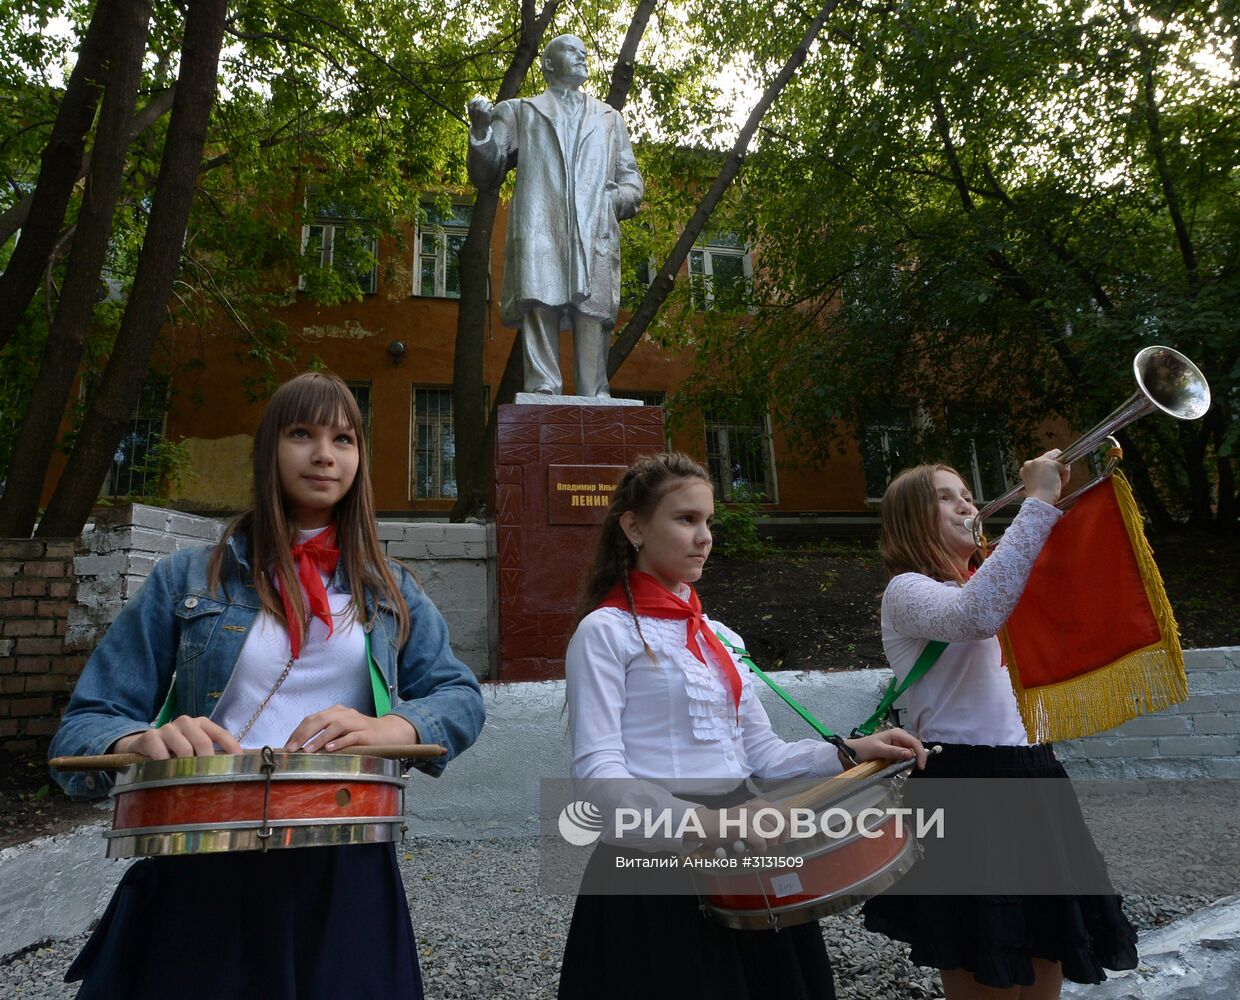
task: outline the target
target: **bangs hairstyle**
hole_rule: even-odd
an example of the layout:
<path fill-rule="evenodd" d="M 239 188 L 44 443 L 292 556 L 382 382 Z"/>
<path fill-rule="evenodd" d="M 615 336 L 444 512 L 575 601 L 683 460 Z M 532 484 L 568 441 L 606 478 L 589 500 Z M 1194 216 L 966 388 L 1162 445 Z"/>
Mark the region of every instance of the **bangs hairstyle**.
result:
<path fill-rule="evenodd" d="M 253 444 L 253 504 L 228 526 L 210 558 L 209 585 L 213 591 L 219 589 L 222 563 L 228 552 L 228 539 L 240 534 L 247 537 L 254 584 L 264 610 L 304 640 L 309 611 L 293 562 L 291 550 L 296 531 L 280 486 L 278 452 L 281 435 L 289 427 L 297 424 L 347 427 L 353 435 L 358 457 L 357 473 L 349 490 L 335 506 L 333 515 L 341 561 L 353 600 L 353 615 L 366 623 L 365 592 L 383 599 L 397 617 L 398 643 L 403 644 L 409 635 L 411 615 L 378 541 L 362 417 L 353 394 L 341 378 L 329 373 L 309 372 L 289 380 L 272 395 L 260 421 Z M 276 581 L 289 600 L 297 620 L 286 622 Z"/>
<path fill-rule="evenodd" d="M 577 622 L 595 610 L 617 583 L 622 583 L 640 637 L 641 631 L 637 618 L 628 575 L 636 564 L 636 553 L 620 525 L 621 516 L 630 510 L 640 519 L 648 518 L 667 493 L 688 481 L 701 481 L 713 489 L 708 473 L 700 464 L 682 453 L 673 452 L 640 457 L 624 474 L 614 488 L 600 531 L 593 556 L 580 594 L 576 612 Z"/>
<path fill-rule="evenodd" d="M 938 494 L 933 479 L 935 472 L 946 471 L 966 482 L 956 469 L 946 464 L 924 464 L 903 471 L 894 478 L 885 491 L 881 505 L 881 526 L 879 552 L 890 578 L 908 572 L 921 574 L 943 582 L 964 582 L 952 554 L 943 542 L 939 519 Z M 969 561 L 970 568 L 981 564 L 980 552 L 975 552 Z"/>

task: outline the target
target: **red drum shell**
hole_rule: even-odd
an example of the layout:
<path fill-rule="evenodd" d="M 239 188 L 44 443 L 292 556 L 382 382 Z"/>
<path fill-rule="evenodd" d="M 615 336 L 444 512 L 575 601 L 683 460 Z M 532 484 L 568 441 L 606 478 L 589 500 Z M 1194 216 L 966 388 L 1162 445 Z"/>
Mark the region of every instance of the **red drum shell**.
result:
<path fill-rule="evenodd" d="M 126 769 L 111 793 L 115 801 L 112 830 L 108 834 L 108 857 L 174 855 L 390 841 L 396 839 L 403 824 L 403 779 L 398 761 L 341 754 L 272 753 L 273 770 L 269 781 L 258 753 L 143 762 Z"/>
<path fill-rule="evenodd" d="M 889 887 L 910 869 L 920 851 L 906 821 L 899 825 L 890 814 L 881 823 L 865 825 L 868 832 L 882 835 L 865 837 L 854 831 L 848 838 L 834 839 L 820 834 L 801 842 L 789 841 L 776 852 L 777 857 L 800 859 L 799 867 L 738 868 L 700 878 L 707 911 L 717 922 L 738 929 L 767 929 L 793 926 L 846 910 Z M 893 781 L 902 781 L 902 776 L 862 790 L 850 790 L 846 798 L 836 795 L 832 808 L 842 809 L 854 816 L 865 808 L 883 808 L 900 804 Z M 820 815 L 827 803 L 814 807 Z"/>

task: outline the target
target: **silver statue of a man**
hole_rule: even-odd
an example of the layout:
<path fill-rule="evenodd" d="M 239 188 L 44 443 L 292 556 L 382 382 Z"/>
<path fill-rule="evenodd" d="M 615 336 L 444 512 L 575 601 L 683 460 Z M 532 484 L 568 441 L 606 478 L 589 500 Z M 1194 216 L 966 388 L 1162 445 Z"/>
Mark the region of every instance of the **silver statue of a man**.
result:
<path fill-rule="evenodd" d="M 560 329 L 573 330 L 575 390 L 581 396 L 608 397 L 606 358 L 620 300 L 619 221 L 637 214 L 644 190 L 623 120 L 616 110 L 579 90 L 587 75 L 586 48 L 580 39 L 564 34 L 552 40 L 543 51 L 542 67 L 548 86 L 537 98 L 508 100 L 495 105 L 480 96 L 469 103 L 471 126 L 467 164 L 471 180 L 480 191 L 498 188 L 508 170 L 517 165 L 517 176 L 508 222 L 500 306 L 502 323 L 523 330 L 524 384 L 526 392 L 559 394 L 563 391 L 558 354 Z"/>

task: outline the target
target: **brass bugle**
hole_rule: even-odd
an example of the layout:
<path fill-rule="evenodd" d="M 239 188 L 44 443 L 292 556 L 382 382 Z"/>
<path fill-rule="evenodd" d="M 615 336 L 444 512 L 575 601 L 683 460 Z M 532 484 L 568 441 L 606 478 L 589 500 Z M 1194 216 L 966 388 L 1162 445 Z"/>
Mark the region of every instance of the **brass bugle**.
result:
<path fill-rule="evenodd" d="M 1133 370 L 1138 389 L 1102 421 L 1062 451 L 1057 460 L 1066 465 L 1090 453 L 1113 434 L 1149 413 L 1159 411 L 1178 420 L 1195 420 L 1205 415 L 1211 405 L 1211 392 L 1206 378 L 1193 362 L 1174 349 L 1157 345 L 1144 348 L 1133 358 Z M 966 519 L 965 524 L 971 528 L 976 544 L 981 544 L 984 519 L 1020 497 L 1024 492 L 1023 482 L 987 504 L 972 518 Z M 1115 465 L 1113 461 L 1103 474 L 1088 485 L 1086 490 L 1111 472 Z M 1065 505 L 1085 490 L 1079 490 L 1056 505 Z"/>
<path fill-rule="evenodd" d="M 61 771 L 116 770 L 135 764 L 146 762 L 153 759 L 144 755 L 135 753 L 113 753 L 100 755 L 55 757 L 49 760 L 49 767 Z M 337 752 L 342 755 L 372 756 L 386 759 L 411 760 L 428 759 L 445 755 L 447 751 L 443 746 L 432 744 L 416 744 L 412 745 L 382 745 L 349 747 Z M 260 751 L 251 750 L 245 752 L 256 753 Z"/>

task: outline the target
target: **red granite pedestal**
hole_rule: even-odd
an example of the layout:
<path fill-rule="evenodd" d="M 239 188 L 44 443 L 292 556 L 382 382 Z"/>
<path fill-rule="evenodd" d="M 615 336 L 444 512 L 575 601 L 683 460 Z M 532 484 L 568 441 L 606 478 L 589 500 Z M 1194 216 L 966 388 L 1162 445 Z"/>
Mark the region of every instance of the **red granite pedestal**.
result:
<path fill-rule="evenodd" d="M 498 677 L 501 682 L 563 678 L 565 650 L 571 634 L 576 600 L 612 487 L 628 465 L 642 455 L 661 452 L 665 445 L 662 407 L 510 404 L 499 406 L 494 476 L 499 624 Z"/>

